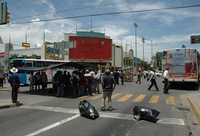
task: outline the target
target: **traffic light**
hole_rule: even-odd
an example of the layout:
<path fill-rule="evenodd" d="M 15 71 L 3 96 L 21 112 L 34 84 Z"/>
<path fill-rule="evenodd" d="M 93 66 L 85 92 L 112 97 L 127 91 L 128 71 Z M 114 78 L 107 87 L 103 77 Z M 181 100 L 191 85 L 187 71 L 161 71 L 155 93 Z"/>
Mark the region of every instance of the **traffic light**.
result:
<path fill-rule="evenodd" d="M 4 1 L 0 3 L 0 25 L 3 24 L 8 24 L 10 21 L 10 13 L 8 11 L 7 4 L 8 3 Z"/>
<path fill-rule="evenodd" d="M 196 40 L 194 36 L 191 36 L 191 42 L 192 44 L 196 43 Z"/>

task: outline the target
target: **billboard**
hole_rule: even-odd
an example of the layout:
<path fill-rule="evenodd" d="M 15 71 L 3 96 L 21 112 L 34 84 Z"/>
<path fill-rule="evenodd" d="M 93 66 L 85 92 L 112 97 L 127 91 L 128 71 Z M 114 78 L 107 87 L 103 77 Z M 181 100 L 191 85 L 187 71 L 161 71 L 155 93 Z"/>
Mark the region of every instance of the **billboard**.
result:
<path fill-rule="evenodd" d="M 53 43 L 47 42 L 46 41 L 44 45 L 45 49 L 45 59 L 60 60 L 66 60 L 68 56 L 67 57 L 68 53 L 68 49 L 73 47 L 73 43 L 68 41 L 63 41 L 61 42 L 55 42 Z"/>
<path fill-rule="evenodd" d="M 73 60 L 82 61 L 105 61 L 112 60 L 112 40 L 110 39 L 94 37 L 85 37 L 75 36 L 71 36 L 70 35 L 69 40 L 74 42 L 74 48 L 70 48 L 69 51 L 69 59 Z"/>

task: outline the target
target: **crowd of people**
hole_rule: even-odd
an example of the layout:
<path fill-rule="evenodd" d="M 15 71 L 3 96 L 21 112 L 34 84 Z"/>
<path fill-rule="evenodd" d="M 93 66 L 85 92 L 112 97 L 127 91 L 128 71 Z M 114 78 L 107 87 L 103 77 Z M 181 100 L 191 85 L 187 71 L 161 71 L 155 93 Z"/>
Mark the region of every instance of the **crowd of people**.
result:
<path fill-rule="evenodd" d="M 43 89 L 41 90 L 46 90 L 48 82 L 47 75 L 45 71 L 39 71 L 34 74 L 32 71 L 30 74 L 29 80 L 30 82 L 30 86 L 29 84 L 30 89 L 30 93 L 39 93 L 40 90 Z"/>
<path fill-rule="evenodd" d="M 57 97 L 61 97 L 68 96 L 77 97 L 85 95 L 89 95 L 91 96 L 95 94 L 99 94 L 102 93 L 101 85 L 102 81 L 102 76 L 105 74 L 98 70 L 76 70 L 71 73 L 66 71 L 57 71 L 54 76 L 53 79 L 53 90 L 56 91 L 56 95 Z M 117 85 L 118 84 L 119 86 L 119 81 L 121 81 L 122 86 L 124 83 L 123 72 L 121 71 L 115 71 L 113 72 L 112 73 L 113 77 Z"/>
<path fill-rule="evenodd" d="M 72 72 L 58 70 L 54 75 L 52 80 L 53 88 L 50 90 L 58 97 L 62 97 L 66 96 L 77 97 L 86 95 L 90 95 L 91 96 L 97 94 L 103 93 L 103 98 L 104 102 L 103 105 L 102 110 L 105 110 L 106 104 L 106 98 L 108 98 L 108 108 L 112 110 L 111 97 L 116 85 L 120 85 L 120 81 L 121 81 L 121 85 L 124 85 L 124 74 L 122 70 L 120 70 L 110 71 L 108 68 L 106 71 L 94 70 L 76 70 Z M 30 80 L 30 93 L 38 93 L 42 91 L 49 90 L 47 88 L 48 80 L 47 75 L 45 71 L 39 71 L 34 73 L 30 73 L 29 82 Z M 16 73 L 17 73 L 17 69 L 15 68 L 11 68 L 8 80 L 12 88 L 12 99 L 13 103 L 19 103 L 17 100 L 17 94 L 20 84 L 19 78 Z M 136 84 L 137 83 L 141 84 L 141 79 L 142 77 L 151 83 L 148 88 L 150 91 L 152 87 L 155 86 L 156 90 L 159 91 L 156 80 L 157 76 L 154 70 L 150 71 L 149 72 L 145 74 L 141 71 L 139 69 L 138 73 L 137 78 Z M 163 91 L 164 93 L 168 93 L 169 85 L 168 79 L 169 77 L 169 73 L 167 67 L 163 74 L 164 82 L 164 86 Z M 49 93 L 48 91 L 46 92 Z"/>

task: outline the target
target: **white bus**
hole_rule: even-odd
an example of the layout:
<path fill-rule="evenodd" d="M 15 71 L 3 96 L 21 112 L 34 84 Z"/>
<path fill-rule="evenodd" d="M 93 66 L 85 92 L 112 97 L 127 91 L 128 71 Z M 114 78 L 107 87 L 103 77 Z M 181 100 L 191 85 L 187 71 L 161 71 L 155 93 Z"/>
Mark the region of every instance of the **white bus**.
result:
<path fill-rule="evenodd" d="M 163 68 L 164 70 L 167 66 L 169 69 L 169 82 L 174 83 L 182 83 L 186 84 L 189 83 L 193 85 L 194 85 L 195 89 L 198 89 L 199 83 L 199 65 L 200 59 L 198 51 L 196 49 L 186 48 L 180 48 L 176 49 L 172 49 L 164 50 L 163 53 L 163 60 L 162 62 L 163 64 Z"/>

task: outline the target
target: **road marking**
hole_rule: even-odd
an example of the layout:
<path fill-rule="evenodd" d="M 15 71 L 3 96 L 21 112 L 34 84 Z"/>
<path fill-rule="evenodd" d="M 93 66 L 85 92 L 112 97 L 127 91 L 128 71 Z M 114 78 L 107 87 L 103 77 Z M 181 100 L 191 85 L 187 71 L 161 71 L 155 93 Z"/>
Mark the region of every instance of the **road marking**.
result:
<path fill-rule="evenodd" d="M 119 102 L 124 102 L 129 100 L 133 95 L 132 94 L 129 94 L 125 95 L 121 97 L 118 99 L 116 100 Z"/>
<path fill-rule="evenodd" d="M 200 108 L 199 104 L 194 101 L 189 97 L 187 97 L 187 99 L 189 102 L 192 108 L 192 109 L 194 112 L 198 120 L 199 123 L 200 121 Z"/>
<path fill-rule="evenodd" d="M 153 104 L 158 103 L 160 97 L 158 96 L 152 96 L 149 101 L 149 103 Z"/>
<path fill-rule="evenodd" d="M 165 124 L 176 125 L 180 125 L 184 126 L 185 124 L 184 120 L 179 118 L 164 118 L 160 119 L 156 122 L 160 124 Z"/>
<path fill-rule="evenodd" d="M 32 133 L 25 135 L 26 136 L 35 136 L 40 134 L 44 132 L 59 126 L 68 122 L 79 117 L 81 115 L 77 114 L 73 116 L 62 120 L 54 123 L 50 125 L 36 131 Z"/>
<path fill-rule="evenodd" d="M 97 95 L 92 97 L 88 98 L 91 100 L 96 100 L 103 97 L 101 96 L 103 95 Z"/>
<path fill-rule="evenodd" d="M 121 93 L 116 93 L 112 95 L 112 99 L 116 99 L 117 97 L 121 95 Z"/>
<path fill-rule="evenodd" d="M 166 104 L 171 105 L 176 105 L 176 100 L 175 96 L 168 96 L 166 100 Z"/>
<path fill-rule="evenodd" d="M 47 111 L 58 112 L 62 113 L 77 114 L 75 115 L 79 114 L 79 110 L 77 109 L 64 108 L 58 107 L 39 106 L 23 106 L 19 108 L 32 109 Z M 107 112 L 99 112 L 100 116 L 100 117 L 105 118 L 119 119 L 124 120 L 130 120 L 135 121 L 135 119 L 134 119 L 132 114 L 119 113 Z M 158 120 L 157 123 L 161 124 L 176 125 L 185 125 L 184 120 L 179 118 L 162 118 Z M 35 136 L 33 135 L 25 135 L 28 136 Z"/>
<path fill-rule="evenodd" d="M 133 99 L 135 100 L 132 101 L 137 102 L 142 102 L 144 99 L 146 95 L 140 94 L 142 95 L 140 95 Z"/>
<path fill-rule="evenodd" d="M 68 109 L 60 107 L 56 107 L 42 106 L 22 106 L 19 108 L 28 109 L 33 109 L 38 110 L 49 111 L 63 113 L 75 114 L 79 113 L 79 110 L 77 109 Z"/>

